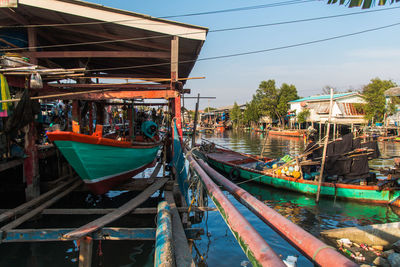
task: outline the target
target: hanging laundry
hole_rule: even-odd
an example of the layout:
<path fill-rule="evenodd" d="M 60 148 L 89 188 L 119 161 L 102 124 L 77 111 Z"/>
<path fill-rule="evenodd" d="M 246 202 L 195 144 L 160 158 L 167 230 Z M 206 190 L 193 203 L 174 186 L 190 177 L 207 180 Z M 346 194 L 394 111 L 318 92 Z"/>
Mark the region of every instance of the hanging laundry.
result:
<path fill-rule="evenodd" d="M 4 75 L 2 74 L 0 74 L 0 84 L 1 82 L 0 98 L 2 101 L 11 99 L 10 93 L 7 81 Z M 7 110 L 8 110 L 11 103 L 4 102 L 0 104 L 0 112 L 2 112 L 2 114 L 7 115 Z"/>

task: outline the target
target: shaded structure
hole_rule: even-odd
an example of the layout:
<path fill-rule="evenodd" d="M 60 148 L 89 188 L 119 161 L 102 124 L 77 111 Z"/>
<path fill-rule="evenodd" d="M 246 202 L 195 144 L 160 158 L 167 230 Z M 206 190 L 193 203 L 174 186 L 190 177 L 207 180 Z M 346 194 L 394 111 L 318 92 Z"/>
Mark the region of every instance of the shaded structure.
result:
<path fill-rule="evenodd" d="M 33 217 L 47 213 L 56 214 L 49 207 L 77 190 L 81 192 L 86 190 L 75 177 L 74 172 L 51 143 L 38 145 L 40 123 L 32 119 L 26 124 L 22 125 L 24 134 L 23 153 L 27 156 L 20 159 L 7 158 L 0 165 L 0 172 L 12 170 L 14 176 L 22 181 L 20 187 L 24 187 L 27 202 L 19 206 L 6 210 L 0 215 L 2 219 L 1 236 L 2 242 L 26 242 L 80 240 L 80 266 L 91 266 L 92 260 L 93 240 L 101 240 L 109 236 L 113 240 L 153 240 L 157 237 L 153 219 L 149 225 L 151 229 L 135 228 L 107 228 L 102 226 L 111 224 L 130 214 L 156 214 L 158 209 L 141 210 L 140 205 L 151 205 L 163 198 L 150 198 L 156 192 L 165 196 L 171 209 L 172 228 L 166 232 L 173 234 L 176 262 L 184 261 L 185 265 L 193 264 L 186 238 L 198 238 L 186 232 L 190 225 L 184 193 L 183 179 L 176 179 L 179 175 L 172 157 L 183 152 L 176 147 L 182 142 L 181 115 L 181 95 L 189 92 L 183 88 L 196 61 L 207 35 L 207 28 L 154 18 L 150 16 L 111 8 L 87 2 L 71 0 L 19 0 L 17 7 L 0 9 L 2 26 L 0 44 L 0 52 L 3 53 L 0 71 L 10 87 L 11 97 L 1 100 L 0 104 L 11 103 L 18 109 L 18 103 L 56 100 L 70 108 L 66 116 L 65 127 L 73 132 L 103 136 L 107 117 L 106 106 L 122 105 L 127 107 L 127 122 L 122 122 L 123 128 L 127 123 L 133 129 L 134 116 L 132 109 L 137 105 L 167 105 L 169 121 L 165 121 L 171 135 L 163 150 L 165 155 L 169 153 L 172 170 L 166 171 L 166 157 L 161 158 L 149 179 L 135 179 L 117 188 L 140 193 L 115 210 L 59 209 L 57 213 L 67 215 L 84 215 L 93 214 L 104 215 L 77 228 L 27 229 L 14 229 L 19 226 L 23 227 Z M 43 173 L 51 167 L 55 167 L 44 184 Z M 159 99 L 157 101 L 143 102 L 148 99 Z M 147 222 L 140 217 L 135 220 Z M 161 167 L 163 175 L 158 177 Z M 173 126 L 177 131 L 172 133 Z"/>

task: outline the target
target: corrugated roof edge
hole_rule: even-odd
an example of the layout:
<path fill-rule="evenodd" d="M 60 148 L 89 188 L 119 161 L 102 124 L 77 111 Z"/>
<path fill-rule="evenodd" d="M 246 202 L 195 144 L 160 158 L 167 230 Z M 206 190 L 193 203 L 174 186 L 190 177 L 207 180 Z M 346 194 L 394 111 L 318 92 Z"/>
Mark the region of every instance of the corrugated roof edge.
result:
<path fill-rule="evenodd" d="M 291 101 L 287 102 L 289 103 L 294 103 L 306 101 L 322 100 L 326 100 L 330 99 L 330 95 L 319 95 L 315 96 L 311 96 L 295 100 Z M 345 93 L 335 94 L 333 95 L 333 99 L 337 99 L 343 97 L 353 95 L 361 95 L 357 92 L 348 92 L 350 93 Z"/>

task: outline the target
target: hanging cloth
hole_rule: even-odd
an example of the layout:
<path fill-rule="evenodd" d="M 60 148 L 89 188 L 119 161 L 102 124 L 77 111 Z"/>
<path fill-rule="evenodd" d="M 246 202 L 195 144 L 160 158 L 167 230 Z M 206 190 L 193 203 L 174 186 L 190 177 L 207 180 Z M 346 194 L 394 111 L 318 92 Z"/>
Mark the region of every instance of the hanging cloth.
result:
<path fill-rule="evenodd" d="M 7 81 L 4 75 L 2 74 L 0 74 L 0 84 L 1 82 L 0 99 L 3 100 L 7 100 L 11 99 L 10 93 Z M 4 102 L 0 104 L 0 112 L 7 111 L 9 108 L 9 106 L 11 103 Z"/>

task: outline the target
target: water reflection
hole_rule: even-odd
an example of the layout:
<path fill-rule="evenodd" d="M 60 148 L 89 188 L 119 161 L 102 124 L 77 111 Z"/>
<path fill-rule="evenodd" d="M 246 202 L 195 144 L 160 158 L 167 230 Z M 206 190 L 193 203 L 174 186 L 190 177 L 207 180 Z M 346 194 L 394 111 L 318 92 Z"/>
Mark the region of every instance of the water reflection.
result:
<path fill-rule="evenodd" d="M 390 207 L 349 202 L 322 198 L 317 205 L 313 197 L 281 189 L 276 189 L 259 183 L 247 182 L 239 185 L 254 195 L 284 216 L 319 238 L 321 231 L 334 228 L 400 221 L 396 214 Z M 273 158 L 281 157 L 287 154 L 296 155 L 301 154 L 305 147 L 303 139 L 291 137 L 269 136 L 264 140 L 264 134 L 228 131 L 218 135 L 202 135 L 202 138 L 212 141 L 222 146 L 241 152 L 259 155 L 262 149 L 262 145 L 265 143 L 264 155 Z M 246 257 L 242 251 L 218 212 L 211 212 L 209 216 L 208 230 L 210 234 L 210 239 L 204 238 L 200 241 L 196 241 L 197 247 L 207 258 L 208 266 L 238 266 Z M 227 196 L 250 222 L 253 226 L 265 239 L 274 250 L 284 258 L 290 255 L 298 255 L 299 253 L 277 234 L 226 192 Z M 399 155 L 400 149 L 400 143 L 379 143 L 383 159 L 377 159 L 370 162 L 370 167 L 377 169 L 383 167 L 393 166 L 393 157 Z M 300 255 L 297 266 L 313 266 L 311 262 Z M 204 222 L 199 226 L 206 227 Z M 209 200 L 210 206 L 213 202 Z"/>

